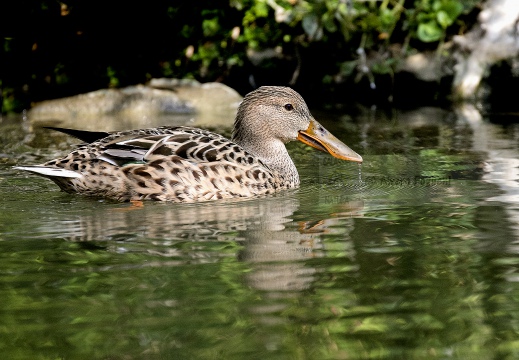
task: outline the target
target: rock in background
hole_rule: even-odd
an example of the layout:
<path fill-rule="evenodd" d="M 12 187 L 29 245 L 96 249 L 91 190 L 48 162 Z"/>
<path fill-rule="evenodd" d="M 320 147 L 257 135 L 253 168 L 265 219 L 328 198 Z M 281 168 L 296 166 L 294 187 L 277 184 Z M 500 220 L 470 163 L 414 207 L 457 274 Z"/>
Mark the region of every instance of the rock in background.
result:
<path fill-rule="evenodd" d="M 214 127 L 219 126 L 231 126 L 238 106 L 242 98 L 238 93 L 229 87 L 220 83 L 210 83 L 202 84 L 193 80 L 167 79 L 153 79 L 146 85 L 131 86 L 119 89 L 104 89 L 69 97 L 44 101 L 37 104 L 29 111 L 28 116 L 31 121 L 54 124 L 65 127 L 74 127 L 86 129 L 109 130 L 164 125 L 179 125 L 192 124 L 198 126 Z"/>
<path fill-rule="evenodd" d="M 457 60 L 457 64 L 454 68 L 455 74 L 453 85 L 453 94 L 455 98 L 462 99 L 474 98 L 481 81 L 487 75 L 491 66 L 500 61 L 515 58 L 519 51 L 519 29 L 518 25 L 519 17 L 519 0 L 488 0 L 478 17 L 478 24 L 470 31 L 464 35 L 457 36 L 453 39 L 458 48 L 454 54 Z"/>

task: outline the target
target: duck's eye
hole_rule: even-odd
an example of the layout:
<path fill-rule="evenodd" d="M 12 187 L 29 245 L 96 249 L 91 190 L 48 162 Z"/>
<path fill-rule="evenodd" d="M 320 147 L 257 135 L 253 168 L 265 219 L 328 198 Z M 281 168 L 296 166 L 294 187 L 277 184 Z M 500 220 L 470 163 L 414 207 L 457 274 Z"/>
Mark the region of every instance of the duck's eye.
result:
<path fill-rule="evenodd" d="M 284 105 L 284 108 L 288 111 L 290 111 L 294 109 L 292 104 L 289 103 L 289 104 Z"/>

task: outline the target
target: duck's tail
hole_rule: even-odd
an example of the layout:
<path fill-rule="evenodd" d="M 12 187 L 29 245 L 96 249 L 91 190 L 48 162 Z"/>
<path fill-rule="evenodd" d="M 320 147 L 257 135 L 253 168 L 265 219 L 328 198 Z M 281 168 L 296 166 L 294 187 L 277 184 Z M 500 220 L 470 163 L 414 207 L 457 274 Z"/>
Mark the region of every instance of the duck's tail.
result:
<path fill-rule="evenodd" d="M 42 176 L 49 178 L 80 178 L 83 176 L 76 172 L 69 170 L 59 168 L 43 166 L 33 165 L 35 166 L 17 166 L 13 169 L 28 171 L 36 174 Z"/>

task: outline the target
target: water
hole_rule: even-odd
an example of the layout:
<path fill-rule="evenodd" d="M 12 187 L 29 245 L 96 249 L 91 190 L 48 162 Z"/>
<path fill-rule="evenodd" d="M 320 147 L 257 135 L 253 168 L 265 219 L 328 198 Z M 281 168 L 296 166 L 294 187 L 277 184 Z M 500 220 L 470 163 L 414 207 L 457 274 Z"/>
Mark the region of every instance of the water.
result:
<path fill-rule="evenodd" d="M 10 169 L 13 165 L 42 162 L 64 152 L 73 141 L 18 119 L 3 118 L 0 128 L 0 350 L 4 359 L 516 359 L 519 355 L 519 155 L 519 125 L 499 126 L 492 117 L 481 117 L 473 107 L 455 112 L 433 109 L 388 113 L 369 111 L 352 114 L 314 114 L 325 126 L 364 157 L 363 166 L 337 160 L 299 144 L 289 146 L 303 181 L 300 189 L 260 199 L 182 205 L 147 202 L 141 207 L 61 193 L 52 182 Z"/>

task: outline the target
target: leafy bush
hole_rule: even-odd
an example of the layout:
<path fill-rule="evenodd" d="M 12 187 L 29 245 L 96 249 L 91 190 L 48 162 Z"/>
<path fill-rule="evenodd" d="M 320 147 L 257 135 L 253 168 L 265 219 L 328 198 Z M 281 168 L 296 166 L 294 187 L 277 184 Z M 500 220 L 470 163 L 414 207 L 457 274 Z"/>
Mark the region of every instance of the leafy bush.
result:
<path fill-rule="evenodd" d="M 449 36 L 456 33 L 459 29 L 467 26 L 459 17 L 468 14 L 476 8 L 481 1 L 473 0 L 418 0 L 414 1 L 396 0 L 364 1 L 356 0 L 317 0 L 309 1 L 287 0 L 255 0 L 252 9 L 262 8 L 262 12 L 248 12 L 260 17 L 273 16 L 263 10 L 267 3 L 274 11 L 274 17 L 277 22 L 287 24 L 293 29 L 301 28 L 304 33 L 292 32 L 291 39 L 306 47 L 313 42 L 325 42 L 331 49 L 348 48 L 342 54 L 344 62 L 340 62 L 337 69 L 341 77 L 352 75 L 356 70 L 366 74 L 385 74 L 393 72 L 398 60 L 398 55 L 404 55 L 412 51 L 435 48 Z M 404 46 L 399 54 L 380 55 L 382 53 L 389 51 L 392 44 Z M 375 56 L 370 63 L 366 57 L 368 52 L 378 52 L 379 56 Z M 234 1 L 243 9 L 250 1 Z M 251 43 L 257 47 L 260 37 L 256 37 Z M 342 35 L 338 39 L 337 34 Z"/>
<path fill-rule="evenodd" d="M 2 80 L 3 111 L 18 111 L 35 101 L 85 92 L 105 87 L 116 87 L 145 82 L 154 77 L 196 78 L 201 81 L 222 81 L 242 92 L 251 90 L 250 80 L 255 73 L 256 86 L 265 81 L 310 88 L 317 86 L 328 87 L 348 81 L 357 81 L 366 78 L 373 88 L 378 76 L 392 76 L 401 57 L 415 50 L 434 50 L 451 36 L 469 27 L 475 18 L 480 0 L 215 0 L 188 1 L 159 0 L 144 4 L 137 2 L 108 2 L 64 0 L 60 2 L 43 0 L 32 2 L 5 2 L 0 10 L 4 33 L 0 55 L 5 69 Z M 257 62 L 252 58 L 259 53 L 263 54 Z"/>

